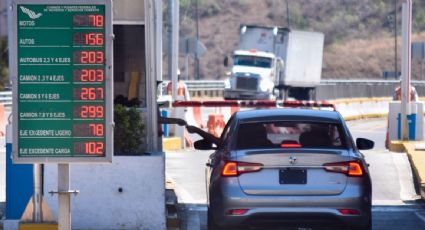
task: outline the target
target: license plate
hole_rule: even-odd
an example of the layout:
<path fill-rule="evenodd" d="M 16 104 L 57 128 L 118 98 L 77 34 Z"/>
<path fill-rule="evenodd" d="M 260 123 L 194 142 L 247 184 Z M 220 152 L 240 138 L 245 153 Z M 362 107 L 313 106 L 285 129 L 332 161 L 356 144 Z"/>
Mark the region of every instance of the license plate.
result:
<path fill-rule="evenodd" d="M 281 169 L 279 172 L 279 180 L 280 184 L 306 184 L 307 182 L 307 171 L 304 169 Z"/>

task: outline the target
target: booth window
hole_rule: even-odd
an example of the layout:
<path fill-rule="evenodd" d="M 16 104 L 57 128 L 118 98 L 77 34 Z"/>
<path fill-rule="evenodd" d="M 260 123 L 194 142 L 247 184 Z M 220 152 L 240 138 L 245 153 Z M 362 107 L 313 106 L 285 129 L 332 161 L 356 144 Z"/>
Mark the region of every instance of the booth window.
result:
<path fill-rule="evenodd" d="M 146 87 L 145 54 L 146 56 L 145 47 L 145 30 L 143 25 L 114 25 L 114 33 L 115 37 L 114 42 L 114 98 L 119 99 L 119 103 L 125 103 L 125 101 L 134 101 L 129 105 L 141 108 L 146 107 Z M 138 101 L 137 105 L 134 104 Z"/>

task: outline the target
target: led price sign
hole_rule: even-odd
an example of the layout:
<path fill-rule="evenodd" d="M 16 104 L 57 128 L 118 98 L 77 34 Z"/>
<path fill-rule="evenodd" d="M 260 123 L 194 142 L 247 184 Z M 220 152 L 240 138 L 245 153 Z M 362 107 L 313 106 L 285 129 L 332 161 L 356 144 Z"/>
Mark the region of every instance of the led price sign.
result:
<path fill-rule="evenodd" d="M 17 163 L 61 162 L 65 163 L 78 162 L 106 162 L 111 160 L 113 150 L 112 111 L 112 31 L 111 2 L 104 0 L 73 0 L 57 1 L 51 0 L 34 2 L 30 0 L 13 0 L 13 19 L 12 47 L 16 47 L 11 51 L 14 102 L 13 113 L 14 131 L 13 160 Z"/>

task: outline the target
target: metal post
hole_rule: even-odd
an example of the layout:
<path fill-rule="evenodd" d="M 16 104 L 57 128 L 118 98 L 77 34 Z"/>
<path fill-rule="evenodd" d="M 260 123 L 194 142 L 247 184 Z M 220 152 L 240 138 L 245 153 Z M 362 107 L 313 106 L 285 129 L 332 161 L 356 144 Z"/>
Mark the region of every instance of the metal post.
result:
<path fill-rule="evenodd" d="M 177 79 L 178 57 L 178 51 L 179 29 L 179 0 L 168 0 L 168 22 L 169 26 L 168 35 L 169 39 L 168 40 L 168 74 L 172 83 L 172 97 L 175 101 L 177 94 Z"/>
<path fill-rule="evenodd" d="M 185 70 L 186 74 L 185 72 L 186 76 L 186 80 L 189 80 L 189 55 L 190 54 L 186 53 L 185 61 L 185 65 L 186 71 Z"/>
<path fill-rule="evenodd" d="M 156 34 L 154 33 L 156 25 L 162 27 L 162 6 L 161 1 L 147 0 L 145 3 L 145 15 L 146 21 L 145 28 L 146 40 L 145 38 L 146 56 L 146 66 L 149 67 L 146 71 L 146 90 L 147 118 L 148 122 L 147 127 L 147 135 L 146 133 L 147 144 L 146 151 L 155 151 L 162 148 L 159 144 L 161 142 L 158 136 L 158 110 L 156 96 L 156 84 L 157 76 L 154 74 L 162 74 L 161 69 L 161 59 L 156 56 L 161 55 L 162 43 L 158 42 L 162 39 L 162 30 L 157 30 Z M 152 44 L 159 46 L 155 48 Z M 160 38 L 157 41 L 156 38 Z"/>
<path fill-rule="evenodd" d="M 178 83 L 177 74 L 178 64 L 179 52 L 178 54 L 179 48 L 179 9 L 180 5 L 179 0 L 174 0 L 173 15 L 172 38 L 173 42 L 172 57 L 172 67 L 173 73 L 172 77 L 173 93 L 173 100 L 174 102 L 177 98 L 177 93 Z M 180 137 L 184 137 L 184 128 L 180 126 L 175 125 L 175 135 Z M 184 110 L 180 108 L 178 108 L 174 110 L 174 116 L 179 117 L 184 117 Z M 181 139 L 182 143 L 182 146 L 186 146 L 184 145 L 185 141 L 184 138 Z"/>
<path fill-rule="evenodd" d="M 408 140 L 409 136 L 409 130 L 407 116 L 409 113 L 410 91 L 411 67 L 411 34 L 412 12 L 412 0 L 403 0 L 402 11 L 402 58 L 402 71 L 401 94 L 401 140 Z"/>
<path fill-rule="evenodd" d="M 172 80 L 172 52 L 173 48 L 172 37 L 172 33 L 173 27 L 172 29 L 173 23 L 173 0 L 168 0 L 167 7 L 167 37 L 168 41 L 167 48 L 168 53 L 167 62 L 167 71 L 168 79 L 171 80 Z"/>
<path fill-rule="evenodd" d="M 33 218 L 33 222 L 36 223 L 40 223 L 43 221 L 42 212 L 42 201 L 41 180 L 41 175 L 42 177 L 41 171 L 42 165 L 40 164 L 34 164 L 33 167 Z"/>
<path fill-rule="evenodd" d="M 173 72 L 171 68 L 172 66 L 172 62 L 171 62 L 173 50 L 173 9 L 174 1 L 172 0 L 168 0 L 167 7 L 167 34 L 168 48 L 167 46 L 168 54 L 167 61 L 168 73 L 167 73 L 169 81 L 170 80 L 174 79 L 172 78 Z"/>
<path fill-rule="evenodd" d="M 195 0 L 196 4 L 195 6 L 196 8 L 195 13 L 196 11 L 196 36 L 197 44 L 199 41 L 199 12 L 198 10 L 199 0 Z M 196 50 L 195 55 L 195 78 L 193 79 L 199 80 L 199 63 L 198 50 Z"/>
<path fill-rule="evenodd" d="M 162 0 L 160 1 L 154 1 L 155 5 L 154 4 L 155 10 L 155 44 L 156 50 L 155 48 L 156 57 L 155 62 L 156 69 L 155 74 L 156 72 L 156 78 L 158 81 L 162 81 L 163 74 L 162 71 L 162 56 L 163 50 L 162 48 L 163 44 L 162 40 L 162 36 L 163 30 L 162 32 L 163 26 L 163 11 Z"/>
<path fill-rule="evenodd" d="M 178 64 L 179 52 L 178 54 L 179 48 L 179 9 L 180 7 L 179 0 L 174 0 L 173 15 L 173 24 L 172 29 L 173 27 L 172 36 L 173 43 L 172 56 L 172 67 L 173 75 L 172 73 L 173 81 L 173 99 L 175 100 L 177 96 L 177 87 L 178 89 L 177 81 L 178 83 L 177 74 Z"/>
<path fill-rule="evenodd" d="M 395 79 L 399 79 L 398 70 L 398 66 L 397 55 L 398 57 L 397 50 L 397 9 L 398 11 L 397 5 L 397 1 L 399 0 L 394 0 L 395 7 L 394 10 L 394 61 L 395 75 Z"/>
<path fill-rule="evenodd" d="M 70 187 L 70 169 L 69 164 L 58 164 L 58 205 L 59 203 L 58 212 L 58 226 L 60 230 L 71 230 L 71 217 L 70 196 L 71 194 L 69 193 Z"/>
<path fill-rule="evenodd" d="M 287 20 L 287 28 L 290 28 L 290 18 L 289 5 L 288 1 L 290 0 L 286 0 L 286 6 Z"/>
<path fill-rule="evenodd" d="M 156 31 L 154 39 L 156 42 L 156 48 L 155 53 L 156 61 L 155 65 L 156 69 L 154 72 L 158 81 L 162 81 L 162 55 L 163 51 L 162 48 L 163 18 L 163 0 L 159 1 L 153 1 L 155 4 L 155 31 Z M 154 139 L 153 142 L 154 145 L 158 147 L 150 149 L 157 150 L 162 151 L 162 138 L 158 138 L 158 123 L 157 121 L 158 117 L 154 115 L 159 111 L 156 97 L 157 93 L 157 89 L 156 81 L 154 84 L 153 82 L 149 84 L 156 86 L 152 90 L 154 93 L 151 94 L 150 102 L 151 110 L 153 116 L 150 117 L 151 121 L 157 125 L 152 125 L 153 130 L 154 130 L 152 139 Z M 154 76 L 151 78 L 155 78 Z"/>

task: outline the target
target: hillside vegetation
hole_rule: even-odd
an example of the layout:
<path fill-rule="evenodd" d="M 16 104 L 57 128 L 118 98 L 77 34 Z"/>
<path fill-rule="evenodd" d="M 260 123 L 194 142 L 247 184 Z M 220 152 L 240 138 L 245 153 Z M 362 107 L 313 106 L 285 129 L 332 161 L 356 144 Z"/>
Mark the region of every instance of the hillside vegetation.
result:
<path fill-rule="evenodd" d="M 288 0 L 290 29 L 318 31 L 325 33 L 325 49 L 323 71 L 322 78 L 360 78 L 377 79 L 382 78 L 383 71 L 394 71 L 394 48 L 394 18 L 395 6 L 393 0 Z M 239 37 L 239 24 L 250 24 L 287 27 L 286 0 L 199 0 L 199 34 L 201 42 L 206 45 L 207 51 L 200 59 L 200 75 L 202 79 L 223 79 L 227 70 L 223 65 L 223 58 L 230 55 L 237 45 Z M 181 0 L 180 19 L 181 23 L 180 32 L 181 37 L 190 37 L 196 35 L 196 15 L 195 0 Z M 413 31 L 415 35 L 412 41 L 421 41 L 425 40 L 425 9 L 425 1 L 414 1 L 413 14 Z M 397 7 L 398 57 L 400 57 L 401 27 L 401 0 L 399 0 Z M 414 69 L 414 76 L 419 77 L 420 67 L 417 60 Z M 179 65 L 184 70 L 183 57 Z M 190 78 L 193 79 L 193 69 L 190 69 Z M 400 70 L 400 59 L 398 59 L 398 70 Z"/>

